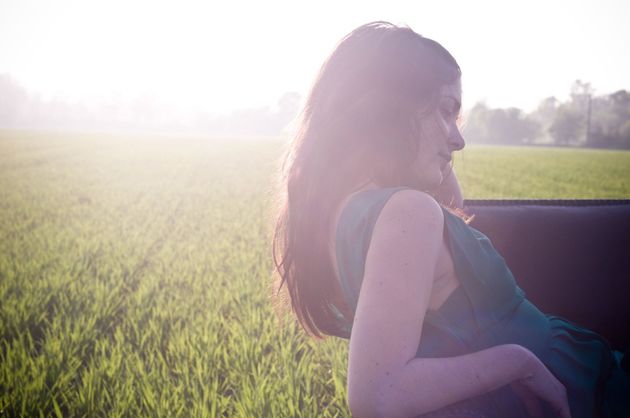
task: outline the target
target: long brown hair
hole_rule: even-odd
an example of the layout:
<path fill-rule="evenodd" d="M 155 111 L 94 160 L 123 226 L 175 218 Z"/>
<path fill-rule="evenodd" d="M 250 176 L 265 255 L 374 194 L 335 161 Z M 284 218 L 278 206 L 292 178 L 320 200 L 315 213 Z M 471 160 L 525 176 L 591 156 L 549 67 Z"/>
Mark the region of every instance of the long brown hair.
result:
<path fill-rule="evenodd" d="M 324 334 L 341 336 L 340 323 L 332 307 L 338 308 L 349 322 L 354 317 L 342 299 L 329 253 L 329 229 L 336 206 L 363 182 L 373 181 L 381 186 L 416 186 L 408 170 L 418 151 L 418 118 L 435 110 L 442 86 L 456 81 L 461 74 L 458 64 L 448 51 L 435 41 L 421 36 L 409 28 L 379 21 L 362 25 L 344 37 L 323 65 L 312 87 L 301 114 L 300 123 L 285 156 L 279 176 L 278 211 L 273 240 L 273 258 L 277 275 L 275 288 L 279 294 L 283 284 L 287 284 L 292 310 L 307 333 L 317 338 Z"/>

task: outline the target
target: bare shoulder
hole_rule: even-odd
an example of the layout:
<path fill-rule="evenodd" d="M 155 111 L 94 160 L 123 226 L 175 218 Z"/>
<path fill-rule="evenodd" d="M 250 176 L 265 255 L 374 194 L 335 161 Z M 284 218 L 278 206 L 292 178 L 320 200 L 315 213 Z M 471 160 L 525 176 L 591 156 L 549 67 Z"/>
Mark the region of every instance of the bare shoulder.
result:
<path fill-rule="evenodd" d="M 438 260 L 443 242 L 444 215 L 441 207 L 434 198 L 423 192 L 412 190 L 403 190 L 393 194 L 382 210 L 376 222 L 366 256 L 364 278 L 359 303 L 359 310 L 368 309 L 366 305 L 387 307 L 389 310 L 393 305 L 402 317 L 422 318 L 428 305 Z M 401 310 L 399 302 L 405 302 Z"/>
<path fill-rule="evenodd" d="M 394 277 L 404 276 L 415 281 L 416 274 L 403 274 L 399 269 L 408 270 L 402 266 L 414 267 L 423 270 L 425 280 L 432 282 L 432 274 L 443 242 L 444 214 L 440 205 L 432 196 L 426 193 L 410 189 L 406 189 L 394 193 L 386 203 L 376 221 L 372 235 L 366 259 L 366 273 L 377 270 L 379 275 L 384 275 L 387 270 Z"/>
<path fill-rule="evenodd" d="M 393 194 L 383 208 L 376 224 L 375 229 L 381 230 L 386 229 L 395 229 L 405 226 L 409 228 L 420 228 L 428 232 L 433 229 L 442 230 L 444 221 L 444 215 L 441 206 L 432 196 L 427 193 L 411 189 L 404 189 Z"/>

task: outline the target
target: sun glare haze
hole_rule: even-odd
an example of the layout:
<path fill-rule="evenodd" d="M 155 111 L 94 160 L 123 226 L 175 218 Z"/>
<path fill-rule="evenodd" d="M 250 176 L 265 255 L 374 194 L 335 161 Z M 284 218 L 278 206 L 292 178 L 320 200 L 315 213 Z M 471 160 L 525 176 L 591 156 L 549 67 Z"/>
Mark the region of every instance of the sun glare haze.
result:
<path fill-rule="evenodd" d="M 323 60 L 341 37 L 356 26 L 371 20 L 387 20 L 408 25 L 421 34 L 439 40 L 458 58 L 464 74 L 464 107 L 469 108 L 481 100 L 493 106 L 514 106 L 531 111 L 546 96 L 566 97 L 574 80 L 579 79 L 590 82 L 596 92 L 609 93 L 630 85 L 630 60 L 626 45 L 630 32 L 624 20 L 629 11 L 628 3 L 620 1 L 440 2 L 435 1 L 347 2 L 244 1 L 222 2 L 200 1 L 22 1 L 0 0 L 0 74 L 8 74 L 27 90 L 47 100 L 62 100 L 86 103 L 136 100 L 140 98 L 184 111 L 191 109 L 223 113 L 239 109 L 275 105 L 285 92 L 295 92 L 303 98 Z"/>
<path fill-rule="evenodd" d="M 455 416 L 464 408 L 473 416 L 511 417 L 525 406 L 549 412 L 550 396 L 563 403 L 570 397 L 573 416 L 585 417 L 597 401 L 610 410 L 606 417 L 630 416 L 630 411 L 615 412 L 615 398 L 624 409 L 630 394 L 630 357 L 629 350 L 630 156 L 630 0 L 265 0 L 0 0 L 0 417 L 295 417 L 348 418 L 356 416 Z M 332 337 L 323 341 L 307 337 L 300 314 Z M 322 74 L 306 113 L 299 114 L 317 75 Z M 415 35 L 435 40 L 451 53 L 457 64 L 439 46 Z M 334 60 L 320 71 L 333 50 Z"/>

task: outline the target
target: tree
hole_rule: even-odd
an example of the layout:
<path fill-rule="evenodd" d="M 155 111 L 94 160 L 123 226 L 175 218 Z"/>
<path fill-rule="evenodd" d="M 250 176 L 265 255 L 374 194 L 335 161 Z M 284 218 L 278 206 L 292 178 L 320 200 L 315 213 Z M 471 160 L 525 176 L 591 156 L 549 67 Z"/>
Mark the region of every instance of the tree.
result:
<path fill-rule="evenodd" d="M 497 109 L 490 109 L 483 103 L 478 103 L 471 110 L 468 115 L 464 132 L 465 137 L 471 142 L 497 144 L 506 144 L 515 145 L 531 142 L 540 134 L 540 124 L 535 120 L 526 116 L 522 110 L 517 108 Z"/>
<path fill-rule="evenodd" d="M 558 109 L 549 130 L 556 144 L 559 145 L 564 146 L 577 143 L 582 135 L 584 118 L 571 106 L 563 103 Z"/>
<path fill-rule="evenodd" d="M 0 74 L 0 126 L 11 127 L 18 125 L 23 117 L 29 102 L 29 96 L 26 90 L 13 78 L 7 74 Z"/>
<path fill-rule="evenodd" d="M 630 120 L 628 120 L 620 127 L 619 132 L 619 140 L 618 145 L 619 143 L 620 148 L 626 149 L 630 149 Z"/>
<path fill-rule="evenodd" d="M 590 129 L 589 122 L 591 101 L 593 90 L 590 83 L 582 81 L 578 79 L 573 84 L 571 88 L 570 97 L 569 101 L 561 104 L 557 108 L 554 119 L 548 129 L 555 143 L 562 146 L 571 145 L 584 145 L 588 140 L 587 129 Z"/>
<path fill-rule="evenodd" d="M 542 142 L 552 142 L 553 138 L 550 134 L 550 128 L 555 118 L 560 102 L 555 97 L 551 96 L 542 100 L 534 111 L 528 115 L 528 118 L 538 123 L 539 127 L 539 132 L 536 138 Z"/>
<path fill-rule="evenodd" d="M 482 102 L 478 102 L 468 113 L 465 118 L 465 123 L 464 121 L 462 132 L 467 142 L 472 143 L 482 143 L 486 142 L 487 134 L 487 118 L 489 109 L 486 104 Z"/>
<path fill-rule="evenodd" d="M 630 145 L 628 121 L 630 123 L 630 93 L 624 90 L 620 90 L 612 94 L 593 99 L 592 109 L 592 129 L 588 146 L 604 148 L 614 148 L 629 149 Z"/>

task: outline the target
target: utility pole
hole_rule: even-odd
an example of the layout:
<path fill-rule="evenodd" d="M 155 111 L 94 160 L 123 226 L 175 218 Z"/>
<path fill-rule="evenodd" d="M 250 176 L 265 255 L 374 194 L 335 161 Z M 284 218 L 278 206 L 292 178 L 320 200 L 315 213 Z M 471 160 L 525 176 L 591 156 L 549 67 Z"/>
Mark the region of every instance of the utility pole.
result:
<path fill-rule="evenodd" d="M 591 118 L 592 102 L 592 98 L 591 93 L 588 93 L 587 110 L 586 131 L 585 145 L 589 147 L 591 140 Z"/>

